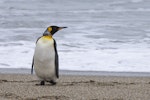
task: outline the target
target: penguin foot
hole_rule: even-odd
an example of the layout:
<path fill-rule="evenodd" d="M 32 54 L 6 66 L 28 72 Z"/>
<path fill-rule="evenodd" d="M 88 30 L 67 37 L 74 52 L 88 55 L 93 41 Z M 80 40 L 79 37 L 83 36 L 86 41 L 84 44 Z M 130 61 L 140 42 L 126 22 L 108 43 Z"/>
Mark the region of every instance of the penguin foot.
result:
<path fill-rule="evenodd" d="M 45 85 L 45 81 L 41 81 L 40 85 Z"/>
<path fill-rule="evenodd" d="M 49 82 L 53 85 L 56 85 L 56 82 L 52 80 Z"/>

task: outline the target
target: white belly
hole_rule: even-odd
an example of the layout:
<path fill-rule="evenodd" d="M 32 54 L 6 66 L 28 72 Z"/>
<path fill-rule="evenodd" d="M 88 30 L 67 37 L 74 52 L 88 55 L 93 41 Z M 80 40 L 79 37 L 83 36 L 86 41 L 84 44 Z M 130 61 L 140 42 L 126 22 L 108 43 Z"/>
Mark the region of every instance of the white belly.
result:
<path fill-rule="evenodd" d="M 55 54 L 54 45 L 54 41 L 52 40 L 47 41 L 39 40 L 37 43 L 35 50 L 34 59 L 34 69 L 36 74 L 40 79 L 48 81 L 53 80 L 56 78 L 55 69 Z"/>

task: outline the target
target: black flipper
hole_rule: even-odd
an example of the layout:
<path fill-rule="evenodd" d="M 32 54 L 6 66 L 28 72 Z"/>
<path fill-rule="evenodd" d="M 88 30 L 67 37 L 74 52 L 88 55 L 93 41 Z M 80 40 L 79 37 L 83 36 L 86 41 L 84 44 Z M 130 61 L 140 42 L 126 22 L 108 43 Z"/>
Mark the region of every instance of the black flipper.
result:
<path fill-rule="evenodd" d="M 31 70 L 31 74 L 33 74 L 33 70 L 34 64 L 34 57 L 33 57 Z"/>
<path fill-rule="evenodd" d="M 42 36 L 38 38 L 36 42 L 37 44 L 38 41 Z"/>
<path fill-rule="evenodd" d="M 54 43 L 55 55 L 55 69 L 56 77 L 59 78 L 59 60 L 57 50 L 57 45 L 55 40 L 54 39 Z"/>

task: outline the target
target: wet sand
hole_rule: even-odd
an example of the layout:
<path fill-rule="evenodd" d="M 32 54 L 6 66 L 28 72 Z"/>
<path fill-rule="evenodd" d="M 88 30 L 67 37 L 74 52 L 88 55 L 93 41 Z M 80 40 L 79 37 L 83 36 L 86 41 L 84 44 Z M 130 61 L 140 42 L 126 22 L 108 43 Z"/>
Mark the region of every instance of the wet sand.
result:
<path fill-rule="evenodd" d="M 23 74 L 0 74 L 0 100 L 149 100 L 150 96 L 150 77 L 126 77 L 120 76 L 122 77 L 116 76 L 94 76 L 74 75 L 61 75 L 58 81 L 57 85 L 53 86 L 47 82 L 45 86 L 35 85 L 40 83 L 36 76 L 35 75 Z"/>

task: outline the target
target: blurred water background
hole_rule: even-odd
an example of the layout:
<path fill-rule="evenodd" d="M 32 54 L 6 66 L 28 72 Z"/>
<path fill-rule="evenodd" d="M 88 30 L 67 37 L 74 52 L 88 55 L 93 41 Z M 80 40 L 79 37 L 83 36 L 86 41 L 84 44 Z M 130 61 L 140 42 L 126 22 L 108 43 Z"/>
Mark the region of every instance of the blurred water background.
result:
<path fill-rule="evenodd" d="M 35 43 L 36 39 L 41 36 L 47 27 L 51 25 L 64 26 L 69 27 L 56 33 L 54 37 L 57 42 L 58 50 L 60 61 L 60 70 L 69 70 L 92 71 L 103 71 L 144 72 L 150 72 L 150 0 L 0 0 L 0 68 L 31 68 L 32 58 L 34 53 Z"/>

